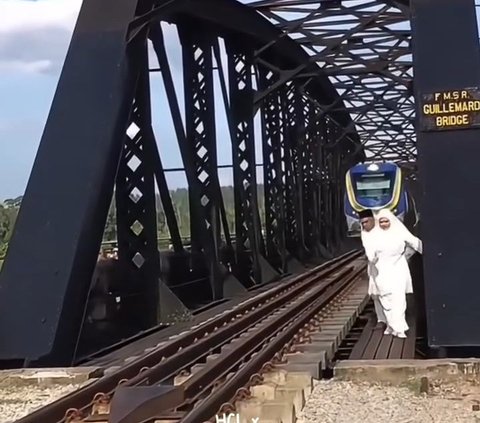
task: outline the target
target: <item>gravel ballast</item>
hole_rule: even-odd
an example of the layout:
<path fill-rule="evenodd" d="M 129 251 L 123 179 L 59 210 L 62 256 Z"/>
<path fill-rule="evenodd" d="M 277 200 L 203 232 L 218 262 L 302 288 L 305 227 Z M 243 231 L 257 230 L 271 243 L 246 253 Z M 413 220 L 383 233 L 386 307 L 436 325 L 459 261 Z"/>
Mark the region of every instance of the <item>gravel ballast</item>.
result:
<path fill-rule="evenodd" d="M 47 387 L 29 386 L 18 387 L 18 386 L 0 387 L 0 423 L 7 423 L 14 422 L 19 419 L 32 412 L 39 407 L 46 405 L 78 389 L 84 385 L 52 385 Z"/>
<path fill-rule="evenodd" d="M 480 387 L 469 383 L 444 386 L 431 386 L 428 394 L 418 392 L 418 384 L 402 387 L 387 386 L 365 383 L 346 382 L 331 380 L 323 380 L 317 383 L 305 406 L 299 416 L 298 423 L 405 423 L 409 422 L 416 423 L 452 423 L 456 422 L 469 423 L 480 423 L 480 411 L 473 411 L 479 409 L 480 399 Z"/>

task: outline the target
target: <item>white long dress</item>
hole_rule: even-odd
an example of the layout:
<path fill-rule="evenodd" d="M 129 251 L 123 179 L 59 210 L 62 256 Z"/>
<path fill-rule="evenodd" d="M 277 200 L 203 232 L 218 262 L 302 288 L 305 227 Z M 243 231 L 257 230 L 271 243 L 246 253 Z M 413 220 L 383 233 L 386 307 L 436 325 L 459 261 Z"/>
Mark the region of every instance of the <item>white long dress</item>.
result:
<path fill-rule="evenodd" d="M 421 241 L 409 232 L 401 223 L 396 221 L 394 216 L 384 212 L 379 214 L 378 219 L 385 217 L 389 218 L 391 225 L 389 229 L 383 230 L 376 235 L 375 250 L 371 259 L 375 266 L 378 273 L 375 279 L 376 288 L 379 295 L 380 302 L 384 310 L 387 322 L 387 331 L 398 334 L 402 334 L 409 329 L 405 318 L 406 306 L 406 293 L 413 293 L 412 283 L 412 279 L 405 254 L 406 246 L 422 254 L 422 245 Z"/>
<path fill-rule="evenodd" d="M 386 317 L 382 306 L 380 301 L 378 292 L 375 281 L 375 278 L 377 274 L 377 270 L 374 264 L 370 261 L 369 257 L 373 257 L 375 252 L 375 235 L 378 234 L 379 228 L 375 227 L 369 231 L 361 230 L 361 240 L 368 260 L 367 269 L 367 274 L 369 279 L 368 288 L 368 293 L 371 297 L 373 301 L 378 323 L 386 323 Z"/>

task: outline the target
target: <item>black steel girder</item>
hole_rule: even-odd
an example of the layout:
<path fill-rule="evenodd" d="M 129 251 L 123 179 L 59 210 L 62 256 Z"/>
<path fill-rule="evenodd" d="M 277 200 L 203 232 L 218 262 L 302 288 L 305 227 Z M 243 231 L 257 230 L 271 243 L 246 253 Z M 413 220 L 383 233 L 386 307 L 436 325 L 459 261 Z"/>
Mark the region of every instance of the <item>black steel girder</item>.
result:
<path fill-rule="evenodd" d="M 176 254 L 186 254 L 180 239 L 177 222 L 152 126 L 151 98 L 146 52 L 150 39 L 158 62 L 177 138 L 171 141 L 156 133 L 159 143 L 173 143 L 180 149 L 190 193 L 192 252 L 181 271 L 206 271 L 208 300 L 230 296 L 252 284 L 264 282 L 279 274 L 292 271 L 297 259 L 317 258 L 334 253 L 344 234 L 338 231 L 343 217 L 339 211 L 343 193 L 342 174 L 347 166 L 362 158 L 362 149 L 350 116 L 327 76 L 297 43 L 253 10 L 233 0 L 173 1 L 126 0 L 99 2 L 84 0 L 24 199 L 0 280 L 0 360 L 20 360 L 27 364 L 70 365 L 75 355 L 96 260 L 114 187 L 118 217 L 119 257 L 130 279 L 130 289 L 139 301 L 128 305 L 127 321 L 138 319 L 140 330 L 159 322 L 166 291 L 159 277 L 156 231 L 155 181 L 157 185 Z M 235 180 L 235 219 L 242 245 L 235 247 L 230 235 L 218 175 L 216 119 L 212 78 L 216 70 L 223 79 L 217 45 L 220 38 L 225 45 L 229 83 L 224 82 L 222 94 L 230 126 Z M 160 21 L 175 24 L 182 44 L 185 113 L 182 117 L 166 51 Z M 263 121 L 262 142 L 264 157 L 264 193 L 269 210 L 262 234 L 258 201 L 253 198 L 258 190 L 254 167 L 258 166 L 253 147 L 252 121 L 259 113 Z M 222 256 L 222 243 L 237 254 Z M 242 75 L 240 66 L 249 67 Z"/>
<path fill-rule="evenodd" d="M 383 159 L 406 162 L 415 160 L 416 156 L 414 121 L 413 75 L 411 53 L 411 38 L 409 1 L 379 0 L 259 0 L 243 1 L 254 8 L 301 45 L 323 69 L 344 100 L 344 104 L 336 105 L 335 110 L 345 106 L 355 121 L 355 130 L 360 137 L 368 160 Z"/>

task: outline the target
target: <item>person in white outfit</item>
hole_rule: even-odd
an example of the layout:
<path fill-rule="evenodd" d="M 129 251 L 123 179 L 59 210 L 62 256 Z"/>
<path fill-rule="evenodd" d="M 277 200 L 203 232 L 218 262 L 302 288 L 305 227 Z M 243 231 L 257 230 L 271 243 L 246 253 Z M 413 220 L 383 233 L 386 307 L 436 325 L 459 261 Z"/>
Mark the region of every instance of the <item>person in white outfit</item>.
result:
<path fill-rule="evenodd" d="M 372 210 L 364 210 L 359 213 L 359 217 L 361 226 L 361 239 L 364 250 L 365 249 L 367 257 L 375 251 L 375 236 L 379 229 L 376 225 L 375 219 Z M 368 288 L 368 293 L 371 297 L 373 301 L 375 309 L 375 313 L 377 318 L 377 329 L 383 329 L 386 324 L 386 318 L 382 307 L 380 303 L 379 296 L 377 291 L 375 282 L 376 270 L 375 266 L 368 260 L 367 273 L 369 279 Z"/>
<path fill-rule="evenodd" d="M 406 338 L 405 332 L 409 329 L 405 318 L 406 306 L 406 293 L 413 293 L 412 280 L 406 256 L 407 246 L 422 254 L 422 242 L 412 234 L 407 229 L 390 210 L 384 209 L 378 212 L 376 219 L 380 229 L 375 235 L 374 247 L 367 252 L 367 257 L 375 266 L 377 273 L 374 281 L 386 319 L 387 327 L 384 333 L 401 338 Z"/>

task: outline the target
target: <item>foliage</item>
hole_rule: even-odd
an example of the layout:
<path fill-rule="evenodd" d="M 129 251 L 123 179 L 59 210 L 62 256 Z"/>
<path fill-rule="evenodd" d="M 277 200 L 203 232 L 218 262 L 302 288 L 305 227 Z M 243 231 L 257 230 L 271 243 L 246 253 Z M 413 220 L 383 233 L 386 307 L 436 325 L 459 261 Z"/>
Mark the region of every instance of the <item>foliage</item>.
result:
<path fill-rule="evenodd" d="M 12 205 L 8 203 L 14 200 L 7 200 L 4 204 L 0 204 L 0 259 L 4 258 L 8 244 L 10 238 L 15 224 L 19 208 L 18 204 Z"/>
<path fill-rule="evenodd" d="M 189 198 L 188 189 L 184 188 L 180 188 L 169 192 L 172 202 L 181 237 L 190 237 L 190 224 Z M 232 186 L 221 187 L 222 194 L 228 226 L 231 233 L 235 233 L 234 190 Z M 159 238 L 169 238 L 168 226 L 160 197 L 157 193 L 156 201 L 157 215 L 157 230 Z M 106 224 L 104 235 L 104 241 L 111 241 L 116 239 L 116 233 L 115 229 L 116 221 L 116 212 L 114 202 L 112 202 Z M 263 216 L 263 196 L 263 185 L 258 185 L 258 197 L 260 213 Z"/>
<path fill-rule="evenodd" d="M 10 239 L 21 203 L 22 197 L 5 200 L 3 204 L 0 204 L 0 263 L 4 256 Z M 189 237 L 190 233 L 189 222 L 189 197 L 187 188 L 180 188 L 170 192 L 171 197 L 181 236 L 184 237 Z M 232 186 L 222 187 L 222 195 L 229 229 L 231 233 L 235 233 L 234 190 Z M 116 240 L 116 211 L 114 201 L 113 200 L 107 217 L 104 234 L 103 241 L 111 241 Z M 167 223 L 160 198 L 157 194 L 156 202 L 157 208 L 157 229 L 159 238 L 169 238 L 169 233 Z M 259 206 L 261 217 L 264 214 L 263 185 L 258 185 L 258 196 Z"/>

